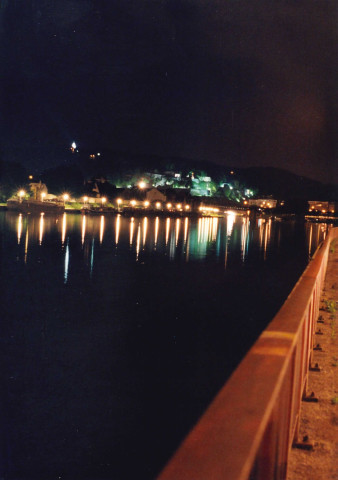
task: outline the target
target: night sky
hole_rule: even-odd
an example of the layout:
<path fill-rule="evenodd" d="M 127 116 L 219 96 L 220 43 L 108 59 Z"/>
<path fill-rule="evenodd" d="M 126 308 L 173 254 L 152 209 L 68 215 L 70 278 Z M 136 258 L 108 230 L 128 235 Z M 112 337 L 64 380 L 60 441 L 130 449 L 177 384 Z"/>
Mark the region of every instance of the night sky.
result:
<path fill-rule="evenodd" d="M 1 121 L 0 148 L 3 159 L 21 162 L 30 168 L 42 168 L 60 163 L 72 141 L 76 141 L 80 149 L 109 149 L 129 152 L 200 159 L 233 166 L 278 166 L 302 175 L 338 183 L 338 172 L 336 132 L 337 96 L 337 5 L 336 1 L 310 0 L 303 1 L 181 0 L 0 0 L 1 58 Z"/>

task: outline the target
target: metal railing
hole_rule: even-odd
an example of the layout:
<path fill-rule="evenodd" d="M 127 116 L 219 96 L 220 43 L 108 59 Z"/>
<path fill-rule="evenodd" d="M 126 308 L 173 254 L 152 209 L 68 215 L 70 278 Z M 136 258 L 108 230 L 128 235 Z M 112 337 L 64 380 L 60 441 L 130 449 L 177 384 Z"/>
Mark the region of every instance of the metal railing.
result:
<path fill-rule="evenodd" d="M 286 479 L 288 455 L 293 442 L 297 440 L 298 434 L 300 409 L 302 398 L 307 395 L 308 372 L 312 361 L 315 327 L 319 309 L 320 297 L 325 275 L 330 244 L 333 239 L 338 238 L 338 227 L 330 230 L 324 242 L 317 250 L 313 258 L 280 310 L 252 347 L 243 360 L 159 476 L 157 480 L 273 480 Z"/>

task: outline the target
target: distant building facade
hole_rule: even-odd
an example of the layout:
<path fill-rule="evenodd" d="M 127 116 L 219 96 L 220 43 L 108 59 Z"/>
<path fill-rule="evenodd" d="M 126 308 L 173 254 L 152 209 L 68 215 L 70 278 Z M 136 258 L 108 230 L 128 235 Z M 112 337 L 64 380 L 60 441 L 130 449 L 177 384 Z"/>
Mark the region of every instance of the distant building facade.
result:
<path fill-rule="evenodd" d="M 250 206 L 254 206 L 262 208 L 276 208 L 277 204 L 277 200 L 276 199 L 268 198 L 263 198 L 259 199 L 249 199 L 248 201 L 248 205 Z"/>
<path fill-rule="evenodd" d="M 338 202 L 320 201 L 308 201 L 309 209 L 310 212 L 332 213 L 334 213 L 338 212 Z"/>
<path fill-rule="evenodd" d="M 146 200 L 150 202 L 150 203 L 155 202 L 165 202 L 166 200 L 166 195 L 165 195 L 160 191 L 156 188 L 152 188 L 146 191 Z"/>

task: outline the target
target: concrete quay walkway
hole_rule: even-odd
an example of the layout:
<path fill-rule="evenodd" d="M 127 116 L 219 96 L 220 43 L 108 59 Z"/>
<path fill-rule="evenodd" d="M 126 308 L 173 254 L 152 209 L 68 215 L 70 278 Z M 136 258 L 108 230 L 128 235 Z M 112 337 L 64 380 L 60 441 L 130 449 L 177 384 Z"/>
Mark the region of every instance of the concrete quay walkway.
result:
<path fill-rule="evenodd" d="M 314 351 L 312 366 L 318 365 L 320 371 L 309 371 L 308 395 L 314 392 L 314 396 L 318 398 L 318 402 L 302 402 L 299 441 L 305 440 L 313 445 L 313 450 L 305 450 L 293 448 L 290 455 L 288 466 L 288 480 L 338 480 L 338 302 L 338 262 L 338 240 L 336 239 L 331 245 L 324 287 L 321 298 L 319 317 L 317 325 L 316 344 L 320 344 L 321 350 Z"/>

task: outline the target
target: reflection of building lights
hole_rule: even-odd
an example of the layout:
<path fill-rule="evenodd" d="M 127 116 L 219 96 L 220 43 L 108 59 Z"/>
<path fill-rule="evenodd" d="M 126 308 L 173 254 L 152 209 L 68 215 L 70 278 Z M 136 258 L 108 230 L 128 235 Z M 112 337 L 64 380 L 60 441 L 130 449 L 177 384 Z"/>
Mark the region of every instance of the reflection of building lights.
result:
<path fill-rule="evenodd" d="M 83 215 L 82 221 L 82 225 L 81 240 L 82 244 L 84 243 L 86 230 L 86 215 Z"/>
<path fill-rule="evenodd" d="M 159 217 L 156 217 L 155 222 L 155 233 L 154 242 L 156 248 L 156 246 L 158 237 L 159 227 Z"/>
<path fill-rule="evenodd" d="M 167 218 L 166 221 L 166 226 L 165 241 L 166 246 L 167 244 L 169 239 L 170 225 L 170 218 Z"/>
<path fill-rule="evenodd" d="M 120 226 L 120 215 L 117 215 L 116 220 L 116 225 L 115 242 L 117 246 L 119 240 Z"/>
<path fill-rule="evenodd" d="M 148 219 L 146 216 L 143 221 L 143 245 L 145 245 L 146 241 L 147 232 L 148 226 Z"/>
<path fill-rule="evenodd" d="M 66 234 L 66 225 L 67 227 L 66 220 L 66 213 L 64 213 L 62 223 L 62 243 L 63 245 L 65 240 Z"/>
<path fill-rule="evenodd" d="M 131 217 L 130 222 L 130 244 L 131 246 L 133 241 L 134 227 L 134 217 Z"/>
<path fill-rule="evenodd" d="M 99 236 L 100 244 L 102 244 L 104 232 L 104 217 L 105 216 L 101 215 L 100 224 L 100 232 Z"/>
<path fill-rule="evenodd" d="M 18 221 L 18 232 L 17 236 L 18 240 L 18 244 L 20 244 L 22 231 L 22 214 L 19 214 Z"/>
<path fill-rule="evenodd" d="M 43 238 L 44 224 L 44 213 L 42 212 L 40 216 L 39 234 L 39 245 L 43 244 L 42 243 Z"/>

